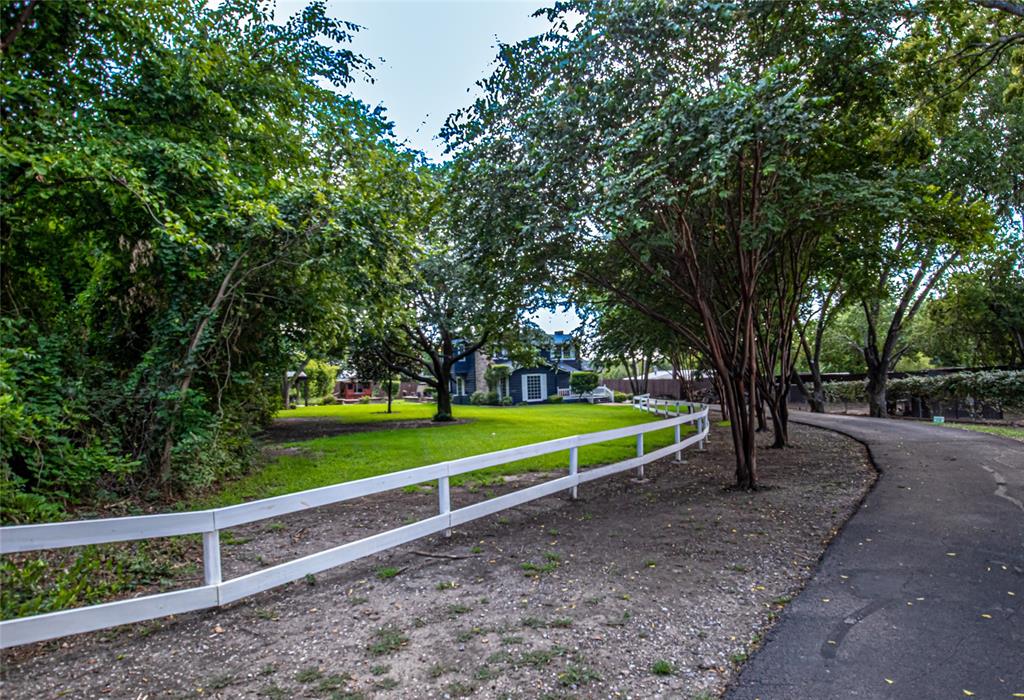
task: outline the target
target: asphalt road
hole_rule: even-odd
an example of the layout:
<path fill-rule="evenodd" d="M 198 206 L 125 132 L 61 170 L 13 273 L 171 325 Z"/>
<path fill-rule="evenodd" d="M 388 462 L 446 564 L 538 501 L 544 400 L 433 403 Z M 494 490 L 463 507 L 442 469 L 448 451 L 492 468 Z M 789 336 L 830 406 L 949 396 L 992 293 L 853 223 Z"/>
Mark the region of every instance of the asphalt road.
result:
<path fill-rule="evenodd" d="M 866 444 L 882 475 L 859 509 L 829 547 L 807 588 L 789 605 L 762 648 L 751 659 L 726 697 L 732 700 L 829 700 L 833 698 L 894 698 L 924 700 L 947 698 L 1024 698 L 1024 443 L 990 435 L 915 422 L 799 413 L 793 420 L 842 432 Z"/>

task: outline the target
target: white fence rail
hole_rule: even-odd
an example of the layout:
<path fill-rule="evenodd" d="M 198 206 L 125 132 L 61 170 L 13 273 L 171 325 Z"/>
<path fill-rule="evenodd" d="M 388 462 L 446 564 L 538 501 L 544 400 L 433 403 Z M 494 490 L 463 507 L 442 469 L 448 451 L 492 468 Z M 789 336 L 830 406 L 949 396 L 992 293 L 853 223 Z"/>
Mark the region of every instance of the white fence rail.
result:
<path fill-rule="evenodd" d="M 680 460 L 682 450 L 695 443 L 702 447 L 710 431 L 707 406 L 637 397 L 633 407 L 666 416 L 665 420 L 537 443 L 349 482 L 226 507 L 193 512 L 6 527 L 0 528 L 0 554 L 193 534 L 203 535 L 204 586 L 9 620 L 0 622 L 0 649 L 226 604 L 248 596 L 536 499 L 566 490 L 575 498 L 579 484 L 633 469 L 642 477 L 644 464 L 674 454 Z M 221 577 L 219 530 L 434 480 L 438 481 L 439 515 L 225 581 Z M 568 450 L 568 475 L 451 511 L 449 478 L 493 466 Z M 580 471 L 577 464 L 579 447 L 636 436 L 636 457 L 616 463 Z M 644 434 L 675 427 L 674 443 L 650 452 L 644 452 Z M 682 440 L 681 425 L 695 423 L 696 433 Z"/>

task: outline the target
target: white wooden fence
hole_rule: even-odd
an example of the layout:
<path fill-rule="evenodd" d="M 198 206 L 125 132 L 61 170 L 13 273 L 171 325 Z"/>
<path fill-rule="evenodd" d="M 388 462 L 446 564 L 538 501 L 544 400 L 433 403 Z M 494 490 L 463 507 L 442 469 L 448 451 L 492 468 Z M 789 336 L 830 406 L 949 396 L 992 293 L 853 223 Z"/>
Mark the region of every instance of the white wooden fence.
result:
<path fill-rule="evenodd" d="M 257 593 L 554 493 L 567 490 L 576 498 L 578 485 L 633 468 L 642 477 L 644 464 L 679 452 L 694 443 L 702 445 L 709 431 L 707 406 L 644 398 L 633 403 L 636 408 L 666 415 L 666 419 L 628 427 L 562 438 L 227 507 L 191 512 L 6 527 L 0 528 L 0 554 L 184 535 L 203 534 L 204 586 L 8 620 L 0 622 L 0 649 L 90 631 L 223 605 Z M 219 530 L 434 480 L 438 483 L 439 515 L 225 581 L 221 574 Z M 515 461 L 568 450 L 568 475 L 452 511 L 448 479 L 457 475 Z M 579 447 L 636 436 L 636 457 L 581 472 L 578 467 Z M 644 434 L 675 427 L 673 444 L 645 453 Z M 692 422 L 696 426 L 696 434 L 681 439 L 681 426 Z"/>

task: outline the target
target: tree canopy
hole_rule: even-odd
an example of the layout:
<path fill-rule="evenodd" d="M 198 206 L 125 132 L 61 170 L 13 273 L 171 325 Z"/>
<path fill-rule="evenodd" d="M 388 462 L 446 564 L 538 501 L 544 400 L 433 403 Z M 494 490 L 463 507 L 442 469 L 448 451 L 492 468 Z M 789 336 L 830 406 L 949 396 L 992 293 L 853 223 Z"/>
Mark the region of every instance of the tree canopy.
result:
<path fill-rule="evenodd" d="M 0 208 L 4 363 L 2 369 L 4 490 L 42 490 L 70 497 L 86 484 L 115 488 L 119 478 L 169 488 L 204 485 L 246 461 L 249 434 L 269 416 L 294 345 L 332 347 L 346 335 L 355 307 L 378 297 L 376 281 L 398 275 L 411 238 L 401 219 L 406 197 L 417 188 L 412 156 L 391 144 L 381 115 L 343 94 L 345 86 L 372 66 L 346 47 L 357 26 L 330 18 L 319 1 L 282 23 L 275 23 L 262 2 L 230 0 L 213 5 L 185 0 L 157 4 L 25 1 L 5 3 L 2 113 L 4 136 L 0 157 L 4 195 Z"/>

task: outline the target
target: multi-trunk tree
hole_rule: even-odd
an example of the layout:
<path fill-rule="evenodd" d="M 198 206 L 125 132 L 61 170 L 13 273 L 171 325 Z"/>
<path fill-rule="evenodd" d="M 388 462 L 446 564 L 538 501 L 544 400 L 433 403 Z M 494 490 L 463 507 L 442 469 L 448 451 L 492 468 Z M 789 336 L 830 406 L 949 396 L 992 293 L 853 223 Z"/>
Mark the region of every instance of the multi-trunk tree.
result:
<path fill-rule="evenodd" d="M 502 48 L 496 73 L 483 83 L 489 93 L 448 125 L 452 141 L 492 169 L 528 175 L 535 214 L 504 242 L 533 266 L 548 269 L 550 279 L 572 280 L 662 323 L 703 355 L 716 374 L 736 448 L 736 484 L 742 488 L 757 488 L 755 441 L 757 394 L 782 395 L 790 379 L 792 326 L 817 242 L 867 200 L 879 177 L 858 155 L 884 80 L 894 12 L 890 6 L 852 7 L 842 3 L 715 5 L 587 2 L 562 4 L 548 14 L 554 28 L 544 36 Z"/>

